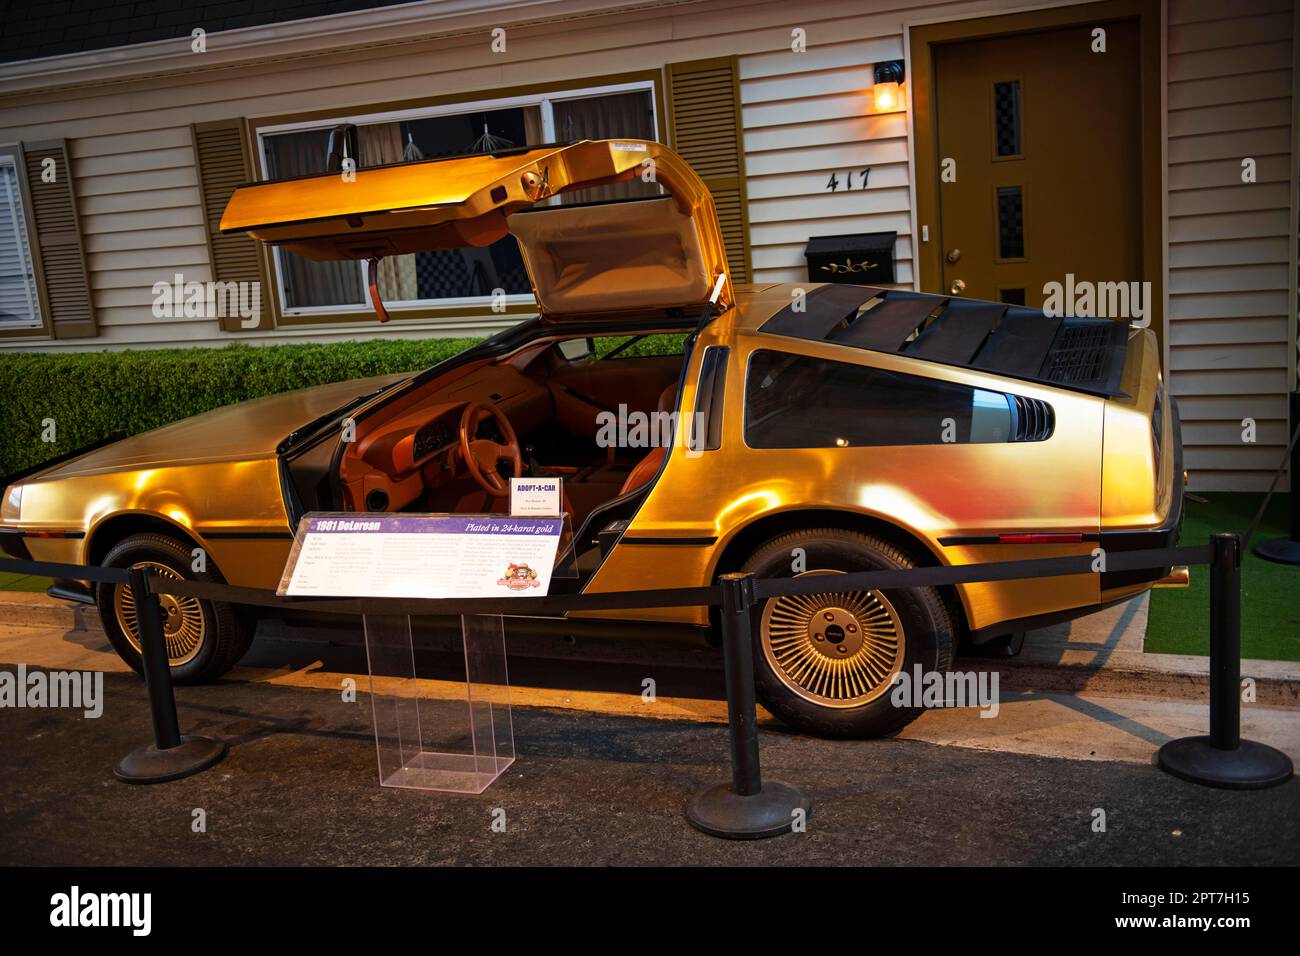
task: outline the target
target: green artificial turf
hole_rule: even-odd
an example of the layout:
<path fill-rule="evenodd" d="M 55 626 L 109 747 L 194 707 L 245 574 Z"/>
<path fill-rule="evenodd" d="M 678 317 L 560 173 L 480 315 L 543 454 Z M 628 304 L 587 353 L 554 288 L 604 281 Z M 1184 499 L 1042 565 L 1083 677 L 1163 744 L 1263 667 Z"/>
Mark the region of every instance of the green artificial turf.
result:
<path fill-rule="evenodd" d="M 4 572 L 0 572 L 0 591 L 43 592 L 52 584 L 51 579 L 29 575 Z"/>
<path fill-rule="evenodd" d="M 1277 564 L 1260 559 L 1252 552 L 1255 544 L 1271 538 L 1285 536 L 1289 521 L 1288 494 L 1276 494 L 1242 562 L 1242 658 L 1300 661 L 1300 566 Z M 1145 649 L 1149 652 L 1208 655 L 1209 569 L 1205 565 L 1191 568 L 1191 586 L 1186 589 L 1160 589 L 1152 592 Z M 1181 543 L 1191 545 L 1206 543 L 1214 531 L 1238 531 L 1244 534 L 1263 498 L 1262 494 L 1205 493 L 1200 495 L 1206 503 L 1188 499 Z"/>

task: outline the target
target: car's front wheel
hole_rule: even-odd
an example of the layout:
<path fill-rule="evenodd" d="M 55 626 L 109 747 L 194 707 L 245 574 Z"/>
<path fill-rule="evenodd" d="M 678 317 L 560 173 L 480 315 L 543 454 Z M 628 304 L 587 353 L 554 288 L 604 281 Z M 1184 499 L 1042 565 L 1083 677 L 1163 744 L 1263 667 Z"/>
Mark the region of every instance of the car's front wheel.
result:
<path fill-rule="evenodd" d="M 160 595 L 164 634 L 173 680 L 183 685 L 214 680 L 231 669 L 251 644 L 251 630 L 241 619 L 235 608 L 225 603 L 178 596 Z M 211 571 L 194 572 L 191 548 L 174 538 L 159 534 L 145 533 L 130 536 L 113 547 L 105 557 L 104 566 L 119 568 L 141 568 L 168 579 L 221 583 Z M 98 584 L 96 601 L 106 635 L 121 658 L 139 673 L 142 668 L 136 599 L 129 585 Z"/>
<path fill-rule="evenodd" d="M 825 737 L 878 737 L 894 733 L 920 715 L 922 707 L 896 704 L 890 691 L 899 672 L 911 674 L 918 663 L 924 672 L 946 673 L 951 666 L 957 631 L 941 593 L 931 587 L 867 591 L 834 591 L 832 579 L 825 594 L 770 598 L 753 611 L 757 694 L 769 711 L 796 729 Z M 849 572 L 909 568 L 917 563 L 910 555 L 880 538 L 841 529 L 820 529 L 787 533 L 764 544 L 742 567 L 759 577 L 834 576 Z"/>

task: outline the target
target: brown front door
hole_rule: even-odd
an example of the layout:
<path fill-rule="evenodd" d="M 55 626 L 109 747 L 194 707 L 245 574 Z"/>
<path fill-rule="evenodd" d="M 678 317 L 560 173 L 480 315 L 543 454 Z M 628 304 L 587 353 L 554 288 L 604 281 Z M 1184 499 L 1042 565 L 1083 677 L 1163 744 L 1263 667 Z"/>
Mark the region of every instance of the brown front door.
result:
<path fill-rule="evenodd" d="M 1046 282 L 1066 283 L 1070 273 L 1076 282 L 1137 282 L 1143 279 L 1141 80 L 1138 23 L 1134 20 L 1112 20 L 1024 33 L 934 44 L 933 49 L 937 163 L 942 177 L 945 166 L 956 179 L 938 185 L 939 236 L 944 293 L 1042 307 Z M 1095 28 L 1105 29 L 1105 53 L 1093 52 Z"/>

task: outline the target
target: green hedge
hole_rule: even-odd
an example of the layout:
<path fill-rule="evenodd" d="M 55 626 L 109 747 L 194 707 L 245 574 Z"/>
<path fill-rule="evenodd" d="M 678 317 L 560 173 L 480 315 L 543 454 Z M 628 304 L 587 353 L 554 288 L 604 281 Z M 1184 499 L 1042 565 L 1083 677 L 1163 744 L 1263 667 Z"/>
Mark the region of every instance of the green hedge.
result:
<path fill-rule="evenodd" d="M 33 353 L 0 355 L 0 477 L 23 470 L 101 439 L 118 430 L 134 434 L 236 402 L 324 383 L 427 368 L 479 342 L 475 337 L 414 340 L 378 340 L 321 344 L 264 346 L 234 345 L 219 349 L 178 349 L 81 353 Z M 55 421 L 57 442 L 42 442 L 44 419 Z"/>

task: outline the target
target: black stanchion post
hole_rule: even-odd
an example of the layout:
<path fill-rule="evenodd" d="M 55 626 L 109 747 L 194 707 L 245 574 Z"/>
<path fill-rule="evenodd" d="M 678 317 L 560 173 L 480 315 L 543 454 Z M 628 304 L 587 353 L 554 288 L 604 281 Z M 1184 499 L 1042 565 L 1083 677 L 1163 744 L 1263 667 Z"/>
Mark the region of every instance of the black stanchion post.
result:
<path fill-rule="evenodd" d="M 158 595 L 150 590 L 148 578 L 142 569 L 132 568 L 130 586 L 134 600 L 141 651 L 142 666 L 154 735 L 154 743 L 133 751 L 121 760 L 114 770 L 116 779 L 130 783 L 159 783 L 190 776 L 220 761 L 228 750 L 224 741 L 202 736 L 182 736 L 180 732 Z"/>
<path fill-rule="evenodd" d="M 1259 789 L 1284 783 L 1294 774 L 1291 759 L 1273 747 L 1240 738 L 1240 678 L 1241 578 L 1242 539 L 1238 533 L 1217 533 L 1211 538 L 1210 621 L 1210 735 L 1175 739 L 1163 744 L 1157 755 L 1158 765 L 1169 773 L 1192 782 L 1229 789 Z"/>
<path fill-rule="evenodd" d="M 809 799 L 797 788 L 777 780 L 762 781 L 759 758 L 753 664 L 752 632 L 750 610 L 754 602 L 754 575 L 734 573 L 721 576 L 722 603 L 721 622 L 728 710 L 732 781 L 710 787 L 692 798 L 685 809 L 689 823 L 696 828 L 713 836 L 735 839 L 754 839 L 775 836 L 791 831 L 800 810 L 805 821 L 812 811 Z"/>
<path fill-rule="evenodd" d="M 1273 562 L 1293 565 L 1300 564 L 1300 442 L 1295 439 L 1295 431 L 1300 428 L 1300 390 L 1291 392 L 1289 399 L 1289 422 L 1292 432 L 1289 466 L 1289 487 L 1290 533 L 1288 538 L 1277 538 L 1261 542 L 1254 547 L 1257 556 Z"/>

